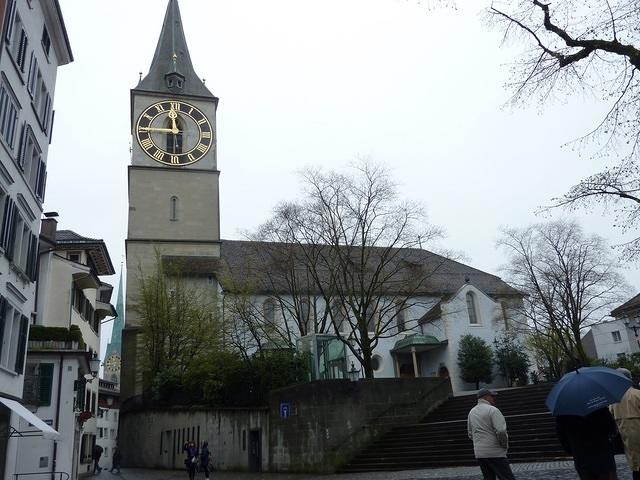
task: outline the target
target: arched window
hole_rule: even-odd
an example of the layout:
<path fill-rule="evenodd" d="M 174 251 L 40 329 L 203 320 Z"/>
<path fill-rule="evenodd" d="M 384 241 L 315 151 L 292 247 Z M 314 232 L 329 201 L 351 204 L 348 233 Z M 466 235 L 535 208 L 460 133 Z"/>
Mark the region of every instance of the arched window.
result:
<path fill-rule="evenodd" d="M 396 302 L 396 320 L 397 332 L 399 333 L 406 330 L 405 317 L 406 305 L 400 302 Z"/>
<path fill-rule="evenodd" d="M 273 325 L 275 321 L 275 305 L 274 300 L 270 298 L 265 300 L 263 304 L 263 313 L 264 319 L 266 324 Z"/>
<path fill-rule="evenodd" d="M 469 317 L 469 324 L 479 324 L 478 318 L 475 299 L 475 294 L 472 292 L 468 292 L 466 295 L 467 308 Z"/>
<path fill-rule="evenodd" d="M 175 134 L 170 132 L 166 134 L 166 148 L 167 152 L 171 153 L 178 154 L 182 153 L 183 141 L 183 123 L 178 116 L 175 121 L 177 125 L 175 125 L 179 132 L 180 133 Z M 168 117 L 165 123 L 164 128 L 173 129 L 173 121 Z"/>
<path fill-rule="evenodd" d="M 170 220 L 173 221 L 177 221 L 178 219 L 178 205 L 179 201 L 177 196 L 172 196 L 170 199 Z"/>
<path fill-rule="evenodd" d="M 337 328 L 339 332 L 343 332 L 347 330 L 348 325 L 345 313 L 340 300 L 336 298 L 332 300 L 331 308 L 331 312 L 333 319 L 334 324 Z"/>

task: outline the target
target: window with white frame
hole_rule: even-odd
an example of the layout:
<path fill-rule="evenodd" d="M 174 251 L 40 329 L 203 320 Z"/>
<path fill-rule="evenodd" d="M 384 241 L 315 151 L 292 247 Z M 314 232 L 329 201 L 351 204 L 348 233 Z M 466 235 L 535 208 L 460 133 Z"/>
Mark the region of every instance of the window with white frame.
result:
<path fill-rule="evenodd" d="M 51 41 L 46 25 L 43 28 L 41 43 L 44 51 L 47 56 L 49 55 L 51 45 Z"/>
<path fill-rule="evenodd" d="M 6 39 L 9 44 L 9 50 L 14 61 L 22 73 L 25 71 L 25 67 L 27 54 L 28 38 L 22 21 L 19 15 L 12 9 L 11 14 L 13 17 L 11 20 L 11 25 L 7 34 Z"/>
<path fill-rule="evenodd" d="M 12 241 L 12 254 L 11 259 L 13 264 L 19 268 L 24 273 L 33 281 L 35 280 L 35 273 L 37 258 L 37 237 L 32 234 L 30 226 L 18 212 L 14 219 L 15 226 L 14 229 L 14 238 Z"/>
<path fill-rule="evenodd" d="M 477 312 L 475 295 L 473 292 L 469 292 L 466 294 L 467 312 L 468 310 L 469 322 L 471 324 L 479 324 L 479 321 Z"/>
<path fill-rule="evenodd" d="M 18 157 L 18 163 L 31 189 L 40 201 L 44 201 L 44 190 L 46 178 L 46 165 L 42 159 L 42 151 L 30 126 L 25 124 L 22 130 L 22 135 L 20 149 Z"/>
<path fill-rule="evenodd" d="M 27 89 L 31 96 L 33 107 L 37 115 L 42 131 L 47 131 L 51 115 L 52 105 L 52 100 L 44 81 L 36 57 L 32 54 L 27 83 Z"/>
<path fill-rule="evenodd" d="M 5 369 L 20 374 L 24 372 L 24 364 L 26 353 L 26 346 L 28 333 L 29 321 L 27 317 L 21 314 L 20 310 L 16 308 L 0 296 L 0 366 Z"/>
<path fill-rule="evenodd" d="M 275 322 L 275 304 L 273 299 L 269 298 L 263 302 L 263 314 L 265 323 L 272 326 Z"/>
<path fill-rule="evenodd" d="M 622 340 L 620 331 L 612 331 L 611 333 L 613 341 L 616 342 L 621 342 Z"/>
<path fill-rule="evenodd" d="M 16 133 L 19 108 L 19 103 L 5 79 L 4 78 L 0 87 L 0 135 L 7 145 L 12 149 L 14 149 Z"/>

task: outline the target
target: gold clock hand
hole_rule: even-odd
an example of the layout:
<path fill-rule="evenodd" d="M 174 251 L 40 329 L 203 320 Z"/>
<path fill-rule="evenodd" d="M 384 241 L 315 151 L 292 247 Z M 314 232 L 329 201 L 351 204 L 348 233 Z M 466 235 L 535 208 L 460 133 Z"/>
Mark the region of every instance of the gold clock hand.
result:
<path fill-rule="evenodd" d="M 179 130 L 176 123 L 177 114 L 174 108 L 172 107 L 168 115 L 172 122 L 172 132 L 174 135 L 179 133 Z"/>
<path fill-rule="evenodd" d="M 164 128 L 144 127 L 140 127 L 140 131 L 152 132 L 171 133 L 177 133 L 172 129 L 168 128 Z"/>

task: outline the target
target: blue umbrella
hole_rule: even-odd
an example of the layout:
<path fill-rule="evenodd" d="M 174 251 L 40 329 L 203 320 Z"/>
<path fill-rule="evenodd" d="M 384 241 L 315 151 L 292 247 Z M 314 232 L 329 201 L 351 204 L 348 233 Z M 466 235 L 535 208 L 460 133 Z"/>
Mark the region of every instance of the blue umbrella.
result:
<path fill-rule="evenodd" d="M 621 373 L 613 369 L 605 367 L 582 367 L 564 375 L 552 389 L 547 398 L 545 403 L 552 415 L 570 415 L 585 416 L 599 409 L 620 401 L 624 394 L 632 385 L 631 380 Z"/>

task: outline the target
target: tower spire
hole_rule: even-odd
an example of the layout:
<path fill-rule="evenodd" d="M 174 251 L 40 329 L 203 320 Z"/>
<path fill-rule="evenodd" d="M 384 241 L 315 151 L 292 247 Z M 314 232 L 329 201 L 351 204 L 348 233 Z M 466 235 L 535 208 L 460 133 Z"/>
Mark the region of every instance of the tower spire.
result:
<path fill-rule="evenodd" d="M 176 94 L 184 94 L 211 98 L 215 98 L 195 72 L 191 61 L 183 28 L 179 7 L 178 0 L 169 0 L 162 28 L 154 56 L 148 73 L 140 82 L 136 88 L 138 90 Z"/>

